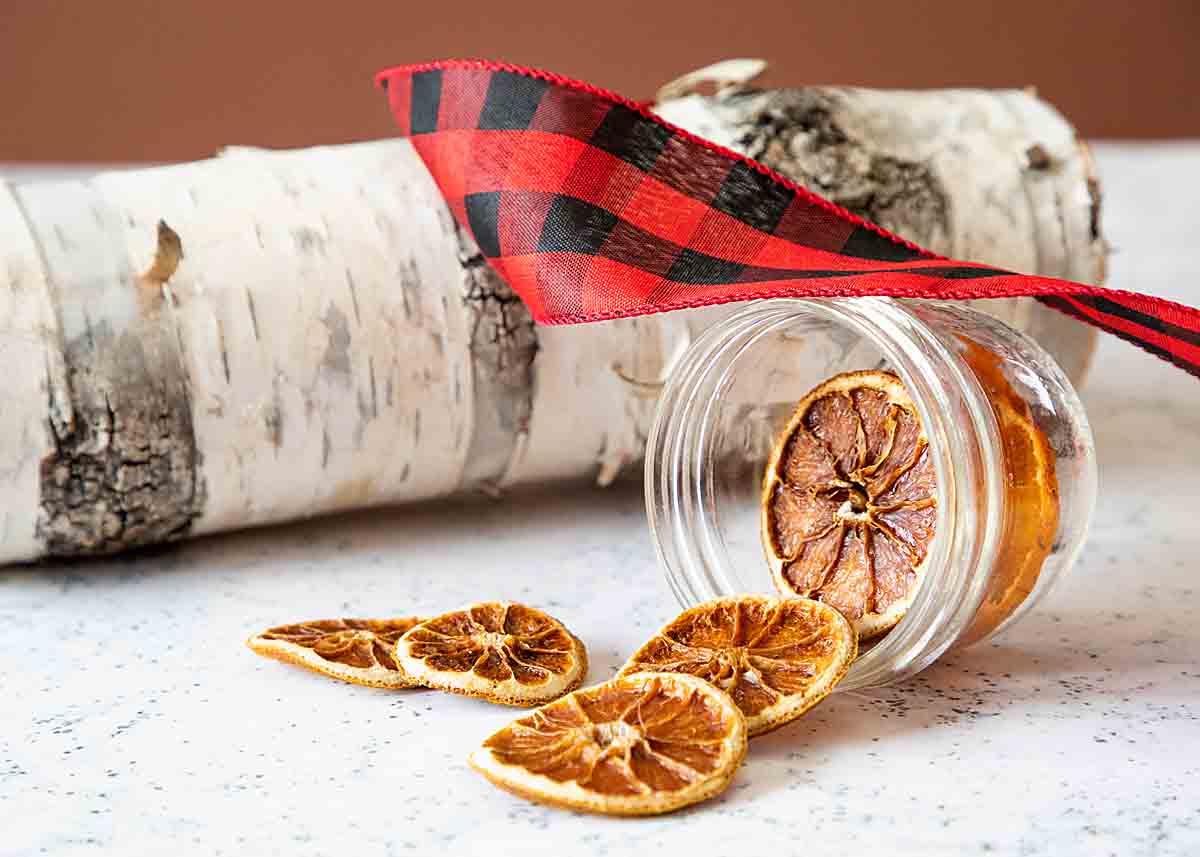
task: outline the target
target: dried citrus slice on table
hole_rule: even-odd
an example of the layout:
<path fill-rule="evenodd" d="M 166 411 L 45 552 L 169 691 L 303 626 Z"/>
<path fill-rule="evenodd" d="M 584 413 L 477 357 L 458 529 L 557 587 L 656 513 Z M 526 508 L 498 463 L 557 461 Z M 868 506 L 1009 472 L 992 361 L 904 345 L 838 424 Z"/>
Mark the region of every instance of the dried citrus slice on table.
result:
<path fill-rule="evenodd" d="M 636 674 L 574 692 L 519 719 L 490 737 L 470 758 L 470 764 L 498 786 L 534 801 L 586 811 L 618 815 L 652 815 L 671 811 L 716 795 L 728 785 L 746 752 L 747 732 L 745 719 L 730 696 L 702 679 L 680 674 Z"/>
<path fill-rule="evenodd" d="M 429 619 L 408 631 L 396 644 L 397 659 L 403 668 L 425 686 L 511 705 L 535 705 L 556 698 L 578 687 L 587 671 L 586 648 L 562 623 L 542 611 L 518 603 L 486 602 Z"/>
<path fill-rule="evenodd" d="M 761 527 L 764 546 L 779 592 L 815 598 L 842 611 L 864 641 L 887 631 L 904 616 L 919 586 L 936 525 L 936 477 L 922 424 L 907 390 L 897 376 L 880 370 L 843 373 L 822 383 L 801 400 L 775 446 L 764 476 Z"/>
<path fill-rule="evenodd" d="M 620 675 L 650 672 L 691 674 L 704 679 L 728 692 L 745 716 L 750 736 L 760 735 L 796 719 L 825 697 L 845 674 L 857 653 L 857 636 L 846 618 L 832 607 L 808 599 L 746 596 L 716 600 L 685 611 L 636 652 L 622 669 Z"/>
<path fill-rule="evenodd" d="M 418 616 L 392 619 L 344 619 L 322 620 L 278 626 L 262 632 L 248 639 L 246 644 L 258 654 L 304 667 L 317 672 L 352 683 L 376 687 L 393 688 L 413 687 L 420 684 L 405 672 L 394 657 L 394 646 L 401 636 L 422 621 Z"/>

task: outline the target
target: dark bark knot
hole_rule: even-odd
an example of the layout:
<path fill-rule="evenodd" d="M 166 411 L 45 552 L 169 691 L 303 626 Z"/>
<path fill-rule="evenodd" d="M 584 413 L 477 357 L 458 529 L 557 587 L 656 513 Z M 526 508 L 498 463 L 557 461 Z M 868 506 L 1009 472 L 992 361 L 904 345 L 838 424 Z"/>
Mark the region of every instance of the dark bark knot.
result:
<path fill-rule="evenodd" d="M 185 536 L 204 506 L 204 488 L 199 474 L 200 456 L 196 447 L 190 396 L 171 313 L 157 311 L 157 303 L 136 302 L 142 313 L 117 330 L 110 321 L 86 319 L 84 330 L 75 329 L 63 344 L 68 402 L 62 406 L 52 394 L 49 399 L 48 420 L 53 449 L 42 460 L 40 470 L 40 513 L 36 531 L 48 555 L 75 556 L 112 553 Z M 161 285 L 172 275 L 184 254 L 176 233 L 160 223 L 158 252 L 150 271 L 93 290 L 94 300 L 101 306 L 150 281 Z M 76 286 L 68 281 L 60 287 L 69 290 Z"/>
<path fill-rule="evenodd" d="M 746 154 L 855 214 L 923 245 L 932 244 L 937 236 L 949 231 L 949 205 L 944 187 L 926 163 L 898 158 L 865 141 L 854 138 L 838 124 L 839 96 L 835 91 L 816 89 L 774 91 L 763 103 L 763 107 L 745 123 L 738 145 Z"/>

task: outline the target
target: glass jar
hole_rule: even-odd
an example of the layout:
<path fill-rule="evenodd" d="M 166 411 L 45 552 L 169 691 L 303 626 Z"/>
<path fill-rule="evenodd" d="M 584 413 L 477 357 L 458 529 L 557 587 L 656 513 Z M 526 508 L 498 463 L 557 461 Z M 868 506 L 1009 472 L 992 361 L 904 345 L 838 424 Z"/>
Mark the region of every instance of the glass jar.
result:
<path fill-rule="evenodd" d="M 925 430 L 937 478 L 937 521 L 922 580 L 912 605 L 898 625 L 863 650 L 839 688 L 854 689 L 892 683 L 922 670 L 951 648 L 984 640 L 1026 615 L 1075 561 L 1085 539 L 1097 492 L 1093 439 L 1079 398 L 1062 370 L 1036 342 L 979 310 L 962 304 L 870 298 L 761 300 L 708 329 L 680 359 L 664 389 L 647 446 L 645 485 L 649 526 L 670 585 L 682 606 L 733 594 L 774 591 L 759 532 L 763 471 L 777 436 L 806 392 L 837 373 L 882 368 L 896 373 L 908 389 Z M 1040 565 L 1022 582 L 1014 581 L 1014 548 L 1031 512 L 1022 501 L 1020 468 L 1001 397 L 1020 406 L 1024 427 L 1032 423 L 1048 443 L 1052 488 L 1057 481 L 1057 522 L 1050 518 Z"/>

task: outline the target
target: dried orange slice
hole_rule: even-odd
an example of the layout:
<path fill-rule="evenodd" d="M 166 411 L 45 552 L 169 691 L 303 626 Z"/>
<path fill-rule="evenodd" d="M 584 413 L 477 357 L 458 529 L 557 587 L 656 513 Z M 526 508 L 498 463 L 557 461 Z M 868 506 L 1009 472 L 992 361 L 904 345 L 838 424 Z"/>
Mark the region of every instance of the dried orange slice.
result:
<path fill-rule="evenodd" d="M 420 684 L 399 665 L 394 656 L 394 648 L 398 639 L 423 619 L 415 617 L 392 619 L 344 619 L 322 620 L 279 626 L 264 631 L 248 639 L 246 644 L 259 655 L 298 665 L 347 682 L 375 687 L 394 688 L 412 687 Z"/>
<path fill-rule="evenodd" d="M 618 675 L 641 673 L 685 673 L 700 677 L 728 692 L 745 716 L 750 736 L 760 735 L 795 720 L 824 698 L 845 674 L 857 653 L 857 636 L 847 619 L 835 609 L 810 599 L 750 596 L 720 599 L 686 610 L 632 656 Z"/>
<path fill-rule="evenodd" d="M 1036 585 L 1042 566 L 1053 547 L 1059 524 L 1059 496 L 1055 454 L 1046 436 L 1035 424 L 1030 407 L 1005 378 L 996 355 L 973 341 L 963 339 L 963 355 L 988 395 L 997 418 L 1004 451 L 1007 500 L 1010 512 L 998 556 L 981 605 L 971 625 L 963 636 L 962 645 L 968 645 L 992 633 L 1028 597 Z"/>
<path fill-rule="evenodd" d="M 907 390 L 898 377 L 888 372 L 862 371 L 842 374 L 825 381 L 802 399 L 772 452 L 764 477 L 761 527 L 763 543 L 777 588 L 782 594 L 814 597 L 840 610 L 850 620 L 863 641 L 891 629 L 909 608 L 919 584 L 936 525 L 936 477 L 922 424 Z"/>
<path fill-rule="evenodd" d="M 574 692 L 519 719 L 492 735 L 469 759 L 471 765 L 498 786 L 531 800 L 578 810 L 617 815 L 650 815 L 668 812 L 717 795 L 728 785 L 746 752 L 747 734 L 745 719 L 730 696 L 704 680 L 681 674 L 636 674 Z"/>
<path fill-rule="evenodd" d="M 486 602 L 433 618 L 413 627 L 396 644 L 397 659 L 402 667 L 423 685 L 505 704 L 527 706 L 557 698 L 579 686 L 588 669 L 585 646 L 557 620 L 536 609 L 517 603 Z"/>

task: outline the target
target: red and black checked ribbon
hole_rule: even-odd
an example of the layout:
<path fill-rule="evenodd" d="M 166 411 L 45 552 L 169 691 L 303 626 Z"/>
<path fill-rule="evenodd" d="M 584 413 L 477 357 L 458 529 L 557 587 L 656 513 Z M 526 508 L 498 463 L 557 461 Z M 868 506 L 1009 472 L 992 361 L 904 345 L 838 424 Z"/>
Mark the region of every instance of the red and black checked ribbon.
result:
<path fill-rule="evenodd" d="M 470 230 L 484 255 L 527 304 L 535 320 L 548 325 L 587 322 L 748 299 L 780 297 L 880 296 L 945 299 L 1034 296 L 1051 307 L 1114 334 L 1200 377 L 1200 311 L 1162 299 L 939 257 L 845 211 L 756 162 L 672 126 L 631 101 L 588 85 L 540 71 L 481 61 L 446 61 L 386 70 L 379 75 L 402 133 L 410 137 L 460 223 Z"/>

